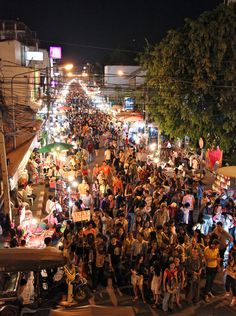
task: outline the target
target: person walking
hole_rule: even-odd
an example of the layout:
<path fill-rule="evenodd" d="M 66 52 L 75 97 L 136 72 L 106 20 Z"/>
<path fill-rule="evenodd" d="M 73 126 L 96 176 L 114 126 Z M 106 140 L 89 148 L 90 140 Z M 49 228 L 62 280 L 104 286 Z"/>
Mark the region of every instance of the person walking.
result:
<path fill-rule="evenodd" d="M 232 293 L 232 299 L 230 305 L 231 306 L 235 306 L 236 304 L 236 254 L 229 259 L 228 264 L 225 270 L 226 277 L 225 280 L 225 286 L 226 292 L 225 297 L 230 297 L 230 290 Z"/>
<path fill-rule="evenodd" d="M 220 244 L 218 240 L 214 239 L 216 240 L 211 241 L 209 245 L 205 248 L 204 253 L 205 260 L 206 264 L 206 281 L 204 289 L 204 293 L 205 301 L 208 302 L 211 300 L 209 299 L 214 297 L 212 290 L 213 285 L 218 269 L 220 266 L 219 243 Z"/>
<path fill-rule="evenodd" d="M 163 286 L 164 298 L 162 304 L 162 308 L 164 312 L 167 312 L 169 308 L 170 312 L 171 311 L 173 310 L 173 306 L 175 294 L 178 288 L 178 283 L 177 270 L 173 261 L 171 261 L 168 263 L 168 267 L 164 270 L 163 281 Z"/>
<path fill-rule="evenodd" d="M 218 223 L 217 221 L 216 227 L 213 231 L 212 234 L 214 234 L 217 236 L 219 243 L 219 252 L 221 260 L 220 266 L 221 264 L 221 267 L 224 263 L 224 258 L 225 252 L 230 243 L 233 242 L 233 238 L 227 231 L 223 229 L 223 223 L 219 221 Z"/>

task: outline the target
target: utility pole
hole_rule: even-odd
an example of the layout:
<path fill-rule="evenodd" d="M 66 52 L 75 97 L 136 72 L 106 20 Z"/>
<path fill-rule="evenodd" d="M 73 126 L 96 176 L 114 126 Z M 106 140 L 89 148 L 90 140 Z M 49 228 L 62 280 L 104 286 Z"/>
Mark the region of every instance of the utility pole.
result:
<path fill-rule="evenodd" d="M 3 188 L 4 208 L 5 214 L 9 214 L 10 218 L 11 221 L 12 219 L 12 215 L 10 201 L 10 192 L 8 174 L 7 161 L 6 157 L 5 140 L 3 128 L 3 122 L 2 113 L 2 109 L 0 109 L 0 157 L 2 174 Z"/>
<path fill-rule="evenodd" d="M 46 67 L 46 90 L 47 114 L 47 119 L 46 123 L 47 129 L 47 144 L 50 143 L 51 137 L 51 133 L 50 135 L 51 130 L 50 121 L 51 114 L 50 111 L 52 110 L 51 105 L 50 87 L 50 69 L 52 68 Z"/>

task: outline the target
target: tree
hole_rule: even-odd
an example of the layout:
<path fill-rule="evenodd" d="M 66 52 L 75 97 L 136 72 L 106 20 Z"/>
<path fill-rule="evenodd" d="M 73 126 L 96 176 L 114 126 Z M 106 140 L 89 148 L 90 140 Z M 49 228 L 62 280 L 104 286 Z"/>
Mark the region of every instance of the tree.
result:
<path fill-rule="evenodd" d="M 148 109 L 163 131 L 173 137 L 181 137 L 188 135 L 195 141 L 200 137 L 204 137 L 209 145 L 220 145 L 222 149 L 229 153 L 234 152 L 236 145 L 236 58 L 236 4 L 227 5 L 221 5 L 211 12 L 205 12 L 196 20 L 186 19 L 183 27 L 178 30 L 171 30 L 161 42 L 153 47 L 147 46 L 140 58 L 141 65 L 147 72 L 146 83 L 150 92 L 150 105 Z"/>

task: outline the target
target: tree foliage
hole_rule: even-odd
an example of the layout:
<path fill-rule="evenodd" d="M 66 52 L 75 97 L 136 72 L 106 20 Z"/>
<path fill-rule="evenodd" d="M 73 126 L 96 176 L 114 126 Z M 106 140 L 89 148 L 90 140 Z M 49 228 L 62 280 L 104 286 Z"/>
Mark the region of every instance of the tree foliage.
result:
<path fill-rule="evenodd" d="M 150 101 L 149 110 L 163 131 L 173 137 L 182 137 L 187 134 L 194 140 L 204 137 L 209 145 L 220 145 L 226 152 L 232 152 L 236 144 L 236 34 L 236 4 L 228 5 L 222 5 L 210 12 L 205 12 L 196 20 L 186 19 L 183 27 L 178 30 L 171 30 L 161 42 L 153 47 L 147 47 L 140 59 L 141 65 L 147 72 L 146 84 L 150 92 Z"/>

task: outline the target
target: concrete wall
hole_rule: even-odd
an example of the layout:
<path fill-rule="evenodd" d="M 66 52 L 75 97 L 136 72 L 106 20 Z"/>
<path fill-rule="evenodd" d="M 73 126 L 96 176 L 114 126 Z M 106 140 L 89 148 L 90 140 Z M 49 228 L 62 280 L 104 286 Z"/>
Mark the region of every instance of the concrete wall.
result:
<path fill-rule="evenodd" d="M 10 41 L 6 41 L 0 42 L 0 77 L 3 83 L 2 85 L 3 93 L 4 98 L 7 105 L 12 106 L 12 103 L 22 105 L 27 105 L 37 110 L 41 103 L 38 104 L 37 101 L 39 97 L 40 75 L 40 70 L 36 69 L 50 67 L 50 62 L 47 50 L 41 50 L 44 56 L 44 60 L 40 62 L 38 61 L 33 61 L 29 68 L 24 66 L 28 63 L 25 59 L 26 54 L 24 53 L 27 51 L 36 51 L 36 47 L 28 47 L 23 45 L 19 42 L 15 40 Z M 45 69 L 41 71 L 45 73 Z"/>
<path fill-rule="evenodd" d="M 22 61 L 21 57 L 22 57 L 21 51 L 22 47 L 21 43 L 15 40 L 11 40 L 13 41 L 6 41 L 0 42 L 0 58 L 4 63 L 4 60 L 11 62 L 9 63 L 14 63 L 19 65 L 20 66 L 22 65 Z"/>
<path fill-rule="evenodd" d="M 36 101 L 38 97 L 38 89 L 40 82 L 40 75 L 39 71 L 36 71 L 31 68 L 23 67 L 3 67 L 2 71 L 3 77 L 3 95 L 5 99 L 6 104 L 10 106 L 13 104 L 11 103 L 22 105 L 27 105 L 31 106 L 31 103 Z"/>

